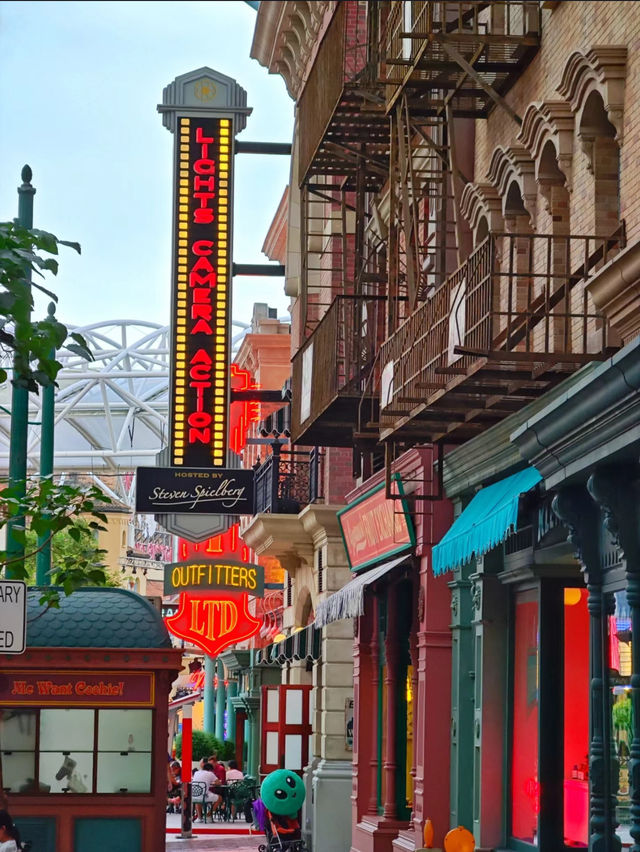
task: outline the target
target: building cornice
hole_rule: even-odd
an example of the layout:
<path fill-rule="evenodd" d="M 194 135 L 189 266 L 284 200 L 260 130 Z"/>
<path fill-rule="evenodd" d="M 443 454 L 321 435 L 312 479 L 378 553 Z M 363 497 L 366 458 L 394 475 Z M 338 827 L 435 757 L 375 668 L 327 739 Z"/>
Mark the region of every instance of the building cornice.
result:
<path fill-rule="evenodd" d="M 264 241 L 262 248 L 262 252 L 271 260 L 286 265 L 287 241 L 287 230 L 289 210 L 289 186 L 287 185 L 280 200 L 278 207 Z"/>
<path fill-rule="evenodd" d="M 585 376 L 590 376 L 599 365 L 588 364 L 534 402 L 457 448 L 445 454 L 443 469 L 443 479 L 445 491 L 448 497 L 453 499 L 512 472 L 523 465 L 523 457 L 519 448 L 512 442 L 511 437 L 521 426 L 554 401 L 562 397 Z"/>
<path fill-rule="evenodd" d="M 608 319 L 625 343 L 640 333 L 640 239 L 619 253 L 615 258 L 594 274 L 586 287 L 595 305 Z"/>
<path fill-rule="evenodd" d="M 275 2 L 260 3 L 257 15 L 250 55 L 273 74 L 279 74 L 283 77 L 287 90 L 291 97 L 297 100 L 300 95 L 320 39 L 320 33 L 326 27 L 327 21 L 337 5 L 335 0 L 286 0 L 286 2 Z"/>
<path fill-rule="evenodd" d="M 246 528 L 242 529 L 241 536 L 244 542 L 255 551 L 257 555 L 272 555 L 278 558 L 283 568 L 291 574 L 295 574 L 296 568 L 305 563 L 313 567 L 313 543 L 298 515 L 259 513 L 252 518 Z"/>
<path fill-rule="evenodd" d="M 544 477 L 548 489 L 575 478 L 582 478 L 599 463 L 632 458 L 636 461 L 640 447 L 640 336 L 581 379 L 515 430 L 511 438 L 524 458 L 536 467 Z"/>

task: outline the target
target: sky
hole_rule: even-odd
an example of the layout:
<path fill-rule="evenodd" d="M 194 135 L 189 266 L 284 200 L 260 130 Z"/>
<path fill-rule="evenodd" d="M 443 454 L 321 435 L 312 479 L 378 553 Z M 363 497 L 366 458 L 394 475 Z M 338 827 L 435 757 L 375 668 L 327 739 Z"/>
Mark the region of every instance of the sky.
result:
<path fill-rule="evenodd" d="M 207 66 L 235 79 L 247 92 L 247 104 L 254 109 L 239 140 L 291 142 L 294 107 L 280 75 L 272 75 L 249 56 L 257 13 L 245 2 L 29 2 L 0 2 L 0 220 L 7 221 L 17 216 L 17 191 L 23 164 L 31 165 L 35 187 L 34 226 L 81 244 L 82 256 L 62 248 L 58 277 L 47 282 L 58 295 L 58 318 L 73 327 L 116 319 L 146 320 L 168 325 L 170 314 L 173 135 L 165 129 L 156 107 L 162 100 L 162 91 L 176 76 Z M 269 262 L 260 250 L 289 177 L 289 157 L 241 154 L 236 156 L 234 239 L 235 263 Z M 233 290 L 233 319 L 249 322 L 254 301 L 265 302 L 287 317 L 287 303 L 281 278 L 236 277 Z M 44 313 L 44 304 L 38 306 L 38 316 Z"/>

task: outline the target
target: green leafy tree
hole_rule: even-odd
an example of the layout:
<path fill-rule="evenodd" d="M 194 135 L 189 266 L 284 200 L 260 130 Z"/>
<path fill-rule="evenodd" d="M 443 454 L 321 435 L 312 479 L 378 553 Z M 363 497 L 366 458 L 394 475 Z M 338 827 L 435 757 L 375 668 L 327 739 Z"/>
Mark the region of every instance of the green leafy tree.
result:
<path fill-rule="evenodd" d="M 222 745 L 218 739 L 212 734 L 195 728 L 192 732 L 192 760 L 197 761 L 208 758 L 215 753 L 220 757 Z M 182 757 L 182 734 L 179 734 L 175 739 L 176 755 L 181 759 Z"/>
<path fill-rule="evenodd" d="M 0 348 L 5 356 L 4 363 L 12 362 L 11 384 L 38 394 L 39 388 L 55 385 L 61 364 L 52 353 L 64 348 L 92 361 L 91 353 L 83 336 L 69 331 L 53 314 L 41 320 L 33 320 L 34 290 L 39 291 L 57 303 L 57 296 L 42 284 L 45 273 L 57 275 L 59 246 L 66 246 L 80 252 L 80 245 L 59 239 L 46 231 L 23 228 L 15 222 L 0 223 Z M 112 501 L 96 485 L 80 486 L 55 482 L 53 478 L 13 483 L 0 488 L 0 529 L 12 521 L 12 538 L 26 546 L 28 530 L 48 541 L 63 532 L 78 545 L 77 552 L 61 556 L 51 573 L 52 586 L 43 591 L 40 602 L 49 607 L 59 606 L 60 593 L 69 594 L 82 585 L 106 585 L 111 579 L 102 563 L 94 532 L 105 528 L 107 519 L 102 509 Z M 0 570 L 10 564 L 15 579 L 29 579 L 29 568 L 19 560 L 9 562 L 6 551 L 0 551 Z M 0 386 L 9 380 L 8 370 L 0 367 Z M 28 563 L 35 550 L 24 553 Z"/>
<path fill-rule="evenodd" d="M 67 571 L 73 568 L 80 568 L 84 573 L 84 579 L 79 577 L 79 585 L 93 584 L 92 570 L 97 569 L 101 572 L 95 577 L 101 586 L 120 587 L 119 578 L 107 570 L 106 582 L 102 582 L 102 569 L 106 569 L 105 557 L 106 551 L 98 547 L 94 531 L 86 521 L 78 521 L 75 527 L 61 531 L 51 541 L 51 552 L 52 573 L 55 581 L 56 572 L 61 568 Z M 37 538 L 34 530 L 26 530 L 25 551 L 29 554 L 25 560 L 25 566 L 27 573 L 27 582 L 31 585 L 35 583 L 36 574 Z"/>

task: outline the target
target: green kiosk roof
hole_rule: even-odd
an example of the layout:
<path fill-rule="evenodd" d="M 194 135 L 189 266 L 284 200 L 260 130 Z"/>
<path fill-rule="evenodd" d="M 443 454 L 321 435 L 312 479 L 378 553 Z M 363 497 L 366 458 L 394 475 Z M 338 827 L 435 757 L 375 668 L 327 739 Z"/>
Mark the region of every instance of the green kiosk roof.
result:
<path fill-rule="evenodd" d="M 27 597 L 27 647 L 166 648 L 171 648 L 170 637 L 159 612 L 144 598 L 133 592 L 124 589 L 87 587 L 79 589 L 68 596 L 60 595 L 60 609 L 53 608 L 46 610 L 38 603 L 41 593 L 36 587 L 28 590 Z"/>

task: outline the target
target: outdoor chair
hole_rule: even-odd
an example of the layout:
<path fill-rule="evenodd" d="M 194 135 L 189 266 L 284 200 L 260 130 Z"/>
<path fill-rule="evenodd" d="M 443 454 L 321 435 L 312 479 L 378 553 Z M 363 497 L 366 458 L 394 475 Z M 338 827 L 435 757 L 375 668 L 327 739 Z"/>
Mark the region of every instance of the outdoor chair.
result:
<path fill-rule="evenodd" d="M 206 782 L 196 781 L 191 781 L 192 805 L 194 806 L 198 804 L 202 805 L 202 816 L 203 822 L 207 823 L 207 815 L 211 816 L 211 820 L 213 823 L 213 815 L 212 811 L 213 805 L 213 800 L 207 798 L 209 794 L 208 788 Z"/>
<path fill-rule="evenodd" d="M 254 799 L 255 782 L 251 779 L 237 780 L 229 783 L 229 795 L 228 797 L 231 810 L 231 817 L 234 821 L 239 816 L 246 819 L 246 805 Z"/>

